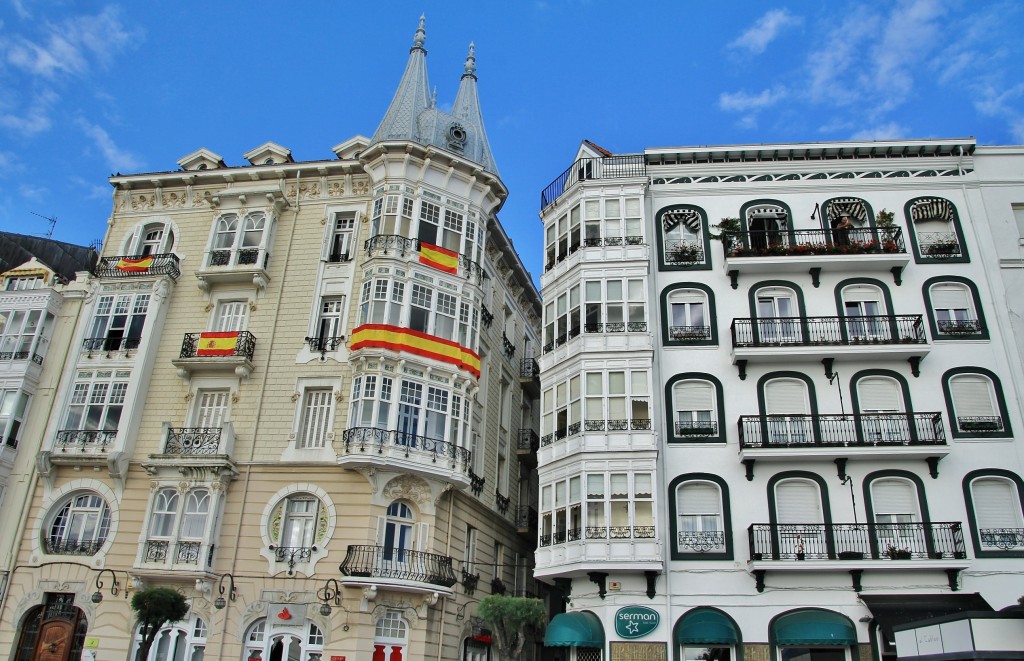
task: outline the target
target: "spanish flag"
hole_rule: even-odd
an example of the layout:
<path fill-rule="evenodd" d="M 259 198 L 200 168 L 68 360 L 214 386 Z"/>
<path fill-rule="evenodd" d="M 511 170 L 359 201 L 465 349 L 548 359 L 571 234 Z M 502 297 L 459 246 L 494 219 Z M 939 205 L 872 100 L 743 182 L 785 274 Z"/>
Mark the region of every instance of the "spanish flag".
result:
<path fill-rule="evenodd" d="M 426 243 L 420 242 L 419 261 L 423 264 L 450 274 L 457 274 L 458 270 L 458 253 L 441 247 Z"/>
<path fill-rule="evenodd" d="M 196 352 L 196 356 L 230 356 L 235 354 L 239 334 L 237 330 L 230 332 L 204 332 L 200 334 L 199 342 Z"/>
<path fill-rule="evenodd" d="M 137 258 L 122 257 L 113 267 L 124 272 L 136 273 L 148 271 L 152 266 L 154 261 L 154 257 L 151 255 Z"/>
<path fill-rule="evenodd" d="M 442 361 L 456 366 L 469 372 L 479 379 L 480 373 L 480 358 L 475 352 L 454 342 L 402 327 L 379 324 L 365 324 L 355 329 L 351 336 L 350 350 L 355 350 L 366 347 L 382 348 L 409 353 Z"/>

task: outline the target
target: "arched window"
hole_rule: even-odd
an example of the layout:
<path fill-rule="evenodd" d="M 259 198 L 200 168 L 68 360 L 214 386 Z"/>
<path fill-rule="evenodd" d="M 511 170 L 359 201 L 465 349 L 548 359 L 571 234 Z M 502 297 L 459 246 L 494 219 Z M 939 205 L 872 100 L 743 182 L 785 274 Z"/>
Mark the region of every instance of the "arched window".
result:
<path fill-rule="evenodd" d="M 798 299 L 795 291 L 781 287 L 767 287 L 757 291 L 755 295 L 758 337 L 756 341 L 762 344 L 776 344 L 799 343 L 801 339 L 801 320 L 799 314 Z"/>
<path fill-rule="evenodd" d="M 234 245 L 235 241 L 235 236 L 238 226 L 238 218 L 237 214 L 224 214 L 217 220 L 213 245 L 214 249 L 230 250 Z"/>
<path fill-rule="evenodd" d="M 324 634 L 317 625 L 307 620 L 301 629 L 297 628 L 292 624 L 278 628 L 271 618 L 268 624 L 268 618 L 260 618 L 249 626 L 243 639 L 243 661 L 321 661 L 324 650 Z"/>
<path fill-rule="evenodd" d="M 939 340 L 981 340 L 988 339 L 989 335 L 977 288 L 969 279 L 953 276 L 939 276 L 926 281 L 922 287 L 933 338 Z"/>
<path fill-rule="evenodd" d="M 667 209 L 661 216 L 663 255 L 664 264 L 672 266 L 682 266 L 706 262 L 704 235 L 705 219 L 702 210 L 693 207 Z"/>
<path fill-rule="evenodd" d="M 768 440 L 770 445 L 786 445 L 812 443 L 813 439 L 811 402 L 806 382 L 795 378 L 773 378 L 764 382 L 763 391 Z"/>
<path fill-rule="evenodd" d="M 411 508 L 406 504 L 400 501 L 394 501 L 388 507 L 384 523 L 382 540 L 383 552 L 383 558 L 384 562 L 405 563 L 409 561 L 408 553 L 413 547 L 413 537 L 414 517 Z"/>
<path fill-rule="evenodd" d="M 205 621 L 193 614 L 188 620 L 169 624 L 163 627 L 157 634 L 146 660 L 138 659 L 138 654 L 142 639 L 142 624 L 136 627 L 133 642 L 132 653 L 130 658 L 137 661 L 202 661 L 204 657 L 208 630 Z"/>
<path fill-rule="evenodd" d="M 298 491 L 289 494 L 276 503 L 270 514 L 267 533 L 270 539 L 275 562 L 287 564 L 289 575 L 293 574 L 295 565 L 309 563 L 314 554 L 327 536 L 329 514 L 328 509 L 318 496 L 312 493 Z M 320 548 L 321 553 L 325 550 Z"/>
<path fill-rule="evenodd" d="M 984 374 L 959 374 L 948 377 L 948 389 L 953 408 L 950 413 L 955 429 L 961 432 L 975 433 L 998 432 L 1004 431 L 1002 418 L 999 414 L 999 410 L 992 381 Z"/>
<path fill-rule="evenodd" d="M 175 487 L 164 487 L 154 493 L 147 534 L 142 550 L 142 558 L 145 563 L 199 565 L 206 557 L 202 551 L 203 544 L 208 541 L 209 533 L 207 527 L 211 498 L 210 491 L 205 488 L 192 489 L 183 494 Z"/>
<path fill-rule="evenodd" d="M 667 298 L 669 318 L 669 340 L 674 342 L 693 343 L 711 339 L 711 319 L 709 313 L 707 293 L 698 289 L 676 289 L 668 294 Z"/>
<path fill-rule="evenodd" d="M 964 262 L 969 261 L 967 252 L 964 246 L 958 213 L 954 204 L 948 199 L 936 197 L 922 197 L 909 201 L 906 206 L 906 212 L 909 222 L 911 233 L 919 259 L 926 261 L 945 261 Z"/>
<path fill-rule="evenodd" d="M 847 339 L 852 342 L 889 341 L 891 336 L 888 320 L 889 312 L 886 308 L 884 294 L 877 286 L 866 284 L 857 284 L 844 287 L 841 292 L 843 307 L 843 314 L 846 326 Z"/>
<path fill-rule="evenodd" d="M 790 242 L 789 210 L 778 202 L 767 200 L 763 200 L 744 205 L 743 219 L 748 235 L 749 247 L 755 250 L 764 250 L 774 246 L 788 246 Z"/>
<path fill-rule="evenodd" d="M 67 498 L 58 505 L 51 515 L 45 539 L 46 552 L 53 554 L 84 555 L 95 555 L 107 540 L 110 524 L 110 512 L 107 503 L 101 496 L 93 492 L 80 492 Z"/>
<path fill-rule="evenodd" d="M 242 248 L 256 248 L 260 246 L 265 227 L 266 217 L 263 213 L 258 212 L 247 215 L 244 220 L 243 233 L 241 245 Z"/>
<path fill-rule="evenodd" d="M 907 416 L 903 414 L 903 395 L 901 386 L 895 379 L 884 376 L 869 376 L 857 380 L 856 384 L 862 433 L 864 441 L 870 443 L 903 443 L 911 439 Z"/>
<path fill-rule="evenodd" d="M 722 489 L 716 482 L 702 480 L 692 480 L 680 483 L 676 490 L 676 550 L 680 553 L 691 553 L 724 552 L 726 548 L 726 532 L 724 522 Z"/>
<path fill-rule="evenodd" d="M 709 381 L 696 379 L 687 379 L 675 383 L 672 387 L 675 437 L 684 440 L 718 436 L 718 411 L 715 385 Z"/>
<path fill-rule="evenodd" d="M 399 610 L 389 609 L 376 621 L 373 645 L 374 649 L 371 661 L 385 661 L 391 658 L 404 658 L 403 652 L 408 643 L 408 627 Z"/>
<path fill-rule="evenodd" d="M 909 479 L 898 477 L 886 477 L 872 480 L 869 487 L 879 555 L 895 559 L 901 557 L 923 556 L 927 551 L 924 529 L 920 524 L 922 517 L 916 485 Z"/>
<path fill-rule="evenodd" d="M 1024 512 L 1021 500 L 1022 483 L 1019 477 L 1007 471 L 999 470 L 981 470 L 968 475 L 964 480 L 965 492 L 976 550 L 979 556 L 1016 554 L 1024 554 Z"/>
<path fill-rule="evenodd" d="M 778 539 L 776 556 L 783 558 L 798 558 L 807 557 L 828 558 L 828 552 L 826 542 L 824 513 L 819 485 L 814 480 L 802 478 L 784 478 L 774 484 L 771 495 L 774 504 L 776 531 Z"/>

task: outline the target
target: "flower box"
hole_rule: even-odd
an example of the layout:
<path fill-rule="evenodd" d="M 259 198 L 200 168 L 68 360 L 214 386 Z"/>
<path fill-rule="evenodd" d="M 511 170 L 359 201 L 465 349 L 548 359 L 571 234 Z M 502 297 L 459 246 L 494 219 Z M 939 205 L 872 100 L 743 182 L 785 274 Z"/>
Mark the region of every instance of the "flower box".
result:
<path fill-rule="evenodd" d="M 840 551 L 838 554 L 838 558 L 841 560 L 862 560 L 864 557 L 864 553 L 860 551 Z"/>

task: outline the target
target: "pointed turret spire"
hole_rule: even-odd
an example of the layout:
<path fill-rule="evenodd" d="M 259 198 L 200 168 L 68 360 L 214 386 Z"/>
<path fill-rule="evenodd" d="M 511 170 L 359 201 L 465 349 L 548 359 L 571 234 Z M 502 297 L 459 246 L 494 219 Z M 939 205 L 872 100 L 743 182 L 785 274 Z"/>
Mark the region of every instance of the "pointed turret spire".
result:
<path fill-rule="evenodd" d="M 452 113 L 456 120 L 463 123 L 467 128 L 471 128 L 475 138 L 467 146 L 467 157 L 483 166 L 486 170 L 498 175 L 498 172 L 487 137 L 480 107 L 477 86 L 475 46 L 471 41 L 469 51 L 464 65 L 464 72 L 457 95 L 453 104 Z"/>
<path fill-rule="evenodd" d="M 421 16 L 414 38 L 407 65 L 394 97 L 382 121 L 373 135 L 371 142 L 398 139 L 415 140 L 417 136 L 416 121 L 421 112 L 429 108 L 431 104 L 425 58 L 427 53 L 424 47 L 426 38 L 425 29 L 425 16 Z"/>

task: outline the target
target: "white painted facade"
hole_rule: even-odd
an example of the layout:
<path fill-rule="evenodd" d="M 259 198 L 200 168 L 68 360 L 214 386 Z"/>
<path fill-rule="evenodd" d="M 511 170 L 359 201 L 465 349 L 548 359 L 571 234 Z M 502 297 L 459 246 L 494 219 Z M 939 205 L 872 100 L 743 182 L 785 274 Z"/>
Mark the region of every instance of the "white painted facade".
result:
<path fill-rule="evenodd" d="M 806 653 L 813 659 L 895 658 L 895 649 L 878 642 L 889 620 L 867 607 L 874 596 L 907 595 L 908 603 L 978 593 L 995 610 L 1017 602 L 1024 549 L 1022 418 L 1021 283 L 1024 188 L 1024 148 L 979 148 L 971 139 L 647 149 L 643 154 L 613 155 L 584 142 L 572 167 L 541 198 L 547 260 L 541 286 L 545 309 L 541 381 L 540 524 L 537 577 L 570 589 L 567 611 L 592 611 L 604 624 L 606 659 L 621 654 L 613 618 L 620 607 L 646 605 L 661 614 L 660 626 L 637 642 L 658 643 L 643 652 L 683 660 L 715 644 L 679 641 L 679 633 L 712 609 L 730 621 L 737 643 L 721 643 L 710 658 L 783 659 Z M 842 644 L 812 648 L 787 637 L 787 625 L 834 619 Z M 607 390 L 588 408 L 586 383 L 610 372 L 625 372 L 626 389 Z M 607 284 L 635 279 L 645 295 L 634 301 Z M 600 497 L 586 485 L 602 477 L 627 486 Z M 725 218 L 738 218 L 730 245 L 714 237 Z M 628 205 L 642 201 L 642 232 L 629 228 Z M 557 388 L 579 377 L 580 403 L 575 409 L 571 385 L 561 400 Z M 646 529 L 646 500 L 653 502 L 653 535 Z M 634 489 L 651 475 L 653 495 Z M 847 212 L 853 228 L 833 226 Z M 891 229 L 884 226 L 882 210 L 894 213 Z M 570 646 L 567 659 L 590 655 Z"/>

